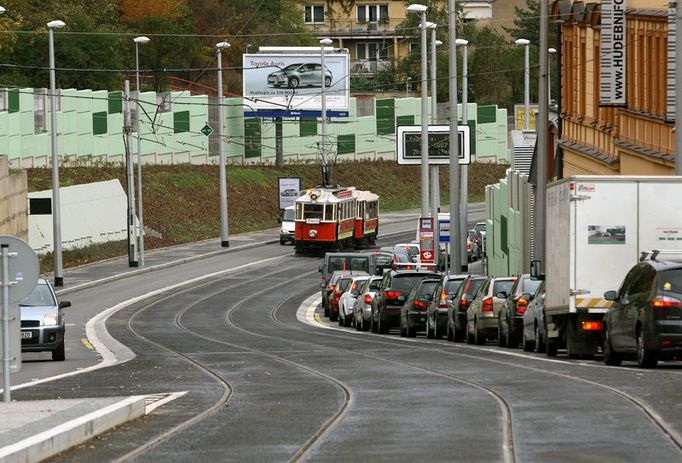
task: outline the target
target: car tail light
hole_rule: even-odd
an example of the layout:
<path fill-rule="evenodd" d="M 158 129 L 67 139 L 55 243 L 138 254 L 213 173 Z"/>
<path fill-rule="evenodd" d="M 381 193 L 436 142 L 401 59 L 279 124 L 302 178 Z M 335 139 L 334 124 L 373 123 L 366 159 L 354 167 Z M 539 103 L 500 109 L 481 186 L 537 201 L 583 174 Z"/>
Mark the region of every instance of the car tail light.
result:
<path fill-rule="evenodd" d="M 460 310 L 465 310 L 467 307 L 467 299 L 464 297 L 463 296 L 460 300 L 459 304 Z"/>
<path fill-rule="evenodd" d="M 371 304 L 372 302 L 372 297 L 368 294 L 367 293 L 364 297 L 364 300 L 365 304 Z"/>
<path fill-rule="evenodd" d="M 526 312 L 528 301 L 524 298 L 522 297 L 517 300 L 516 311 L 517 314 L 523 314 Z"/>
<path fill-rule="evenodd" d="M 492 297 L 488 297 L 482 301 L 482 311 L 485 312 L 492 312 L 493 310 L 493 299 Z"/>
<path fill-rule="evenodd" d="M 661 341 L 661 346 L 664 347 L 670 347 L 672 345 L 672 341 L 668 339 L 665 339 Z"/>
<path fill-rule="evenodd" d="M 668 296 L 658 296 L 650 302 L 653 308 L 682 308 L 682 303 L 679 299 Z"/>
<path fill-rule="evenodd" d="M 330 284 L 328 288 L 329 291 L 334 291 L 335 287 L 335 285 L 331 284 Z"/>
<path fill-rule="evenodd" d="M 467 242 L 467 246 L 466 244 L 467 251 L 471 251 L 471 243 Z"/>
<path fill-rule="evenodd" d="M 389 299 L 396 299 L 401 296 L 401 292 L 399 291 L 386 291 L 385 294 L 386 298 Z"/>
<path fill-rule="evenodd" d="M 445 291 L 442 291 L 440 294 L 439 308 L 447 308 L 447 295 Z"/>
<path fill-rule="evenodd" d="M 417 300 L 416 299 L 413 303 L 414 307 L 421 310 L 425 310 L 427 308 L 427 304 L 421 301 Z"/>
<path fill-rule="evenodd" d="M 603 328 L 603 323 L 600 321 L 583 321 L 581 325 L 583 331 L 601 331 Z"/>

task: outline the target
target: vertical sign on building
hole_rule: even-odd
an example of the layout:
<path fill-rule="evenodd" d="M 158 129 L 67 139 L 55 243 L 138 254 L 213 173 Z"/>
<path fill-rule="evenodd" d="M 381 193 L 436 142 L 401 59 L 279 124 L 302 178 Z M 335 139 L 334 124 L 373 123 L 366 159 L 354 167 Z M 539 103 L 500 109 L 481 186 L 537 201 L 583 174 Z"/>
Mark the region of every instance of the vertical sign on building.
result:
<path fill-rule="evenodd" d="M 672 0 L 669 2 L 668 17 L 668 34 L 667 69 L 667 120 L 676 120 L 676 96 L 675 92 L 676 72 L 676 6 L 677 0 Z"/>
<path fill-rule="evenodd" d="M 601 27 L 600 68 L 600 105 L 609 106 L 621 106 L 626 104 L 626 18 L 625 14 L 627 0 L 601 0 L 601 14 L 602 22 Z"/>

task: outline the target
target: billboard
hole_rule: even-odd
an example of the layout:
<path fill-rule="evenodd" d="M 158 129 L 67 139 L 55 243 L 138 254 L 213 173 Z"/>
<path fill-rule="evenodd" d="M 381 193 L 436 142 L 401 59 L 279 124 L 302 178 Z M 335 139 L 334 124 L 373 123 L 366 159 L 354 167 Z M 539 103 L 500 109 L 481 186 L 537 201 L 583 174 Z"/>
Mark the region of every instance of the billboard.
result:
<path fill-rule="evenodd" d="M 279 208 L 284 209 L 295 204 L 296 199 L 299 197 L 299 193 L 301 189 L 301 178 L 294 178 L 278 177 L 278 186 Z"/>
<path fill-rule="evenodd" d="M 320 54 L 243 54 L 243 93 L 245 112 L 271 111 L 287 111 L 292 112 L 321 111 L 322 74 Z M 327 111 L 344 112 L 349 111 L 350 89 L 349 58 L 348 53 L 326 53 L 325 58 L 325 96 Z"/>
<path fill-rule="evenodd" d="M 399 165 L 417 165 L 421 164 L 421 126 L 399 126 L 397 140 L 397 161 Z M 429 165 L 447 165 L 450 163 L 449 152 L 449 138 L 450 130 L 449 126 L 442 125 L 428 127 L 428 150 Z M 470 164 L 470 130 L 469 126 L 458 126 L 459 154 L 459 164 Z"/>
<path fill-rule="evenodd" d="M 600 83 L 600 106 L 625 106 L 626 86 L 626 18 L 625 13 L 627 6 L 626 0 L 602 0 L 601 5 Z"/>

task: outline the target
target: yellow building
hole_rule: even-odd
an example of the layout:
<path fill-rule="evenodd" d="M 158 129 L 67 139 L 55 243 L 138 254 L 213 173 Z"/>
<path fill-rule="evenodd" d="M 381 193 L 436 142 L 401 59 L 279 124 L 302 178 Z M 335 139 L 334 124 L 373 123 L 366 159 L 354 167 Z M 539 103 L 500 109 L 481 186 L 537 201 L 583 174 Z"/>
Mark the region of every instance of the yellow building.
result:
<path fill-rule="evenodd" d="M 626 16 L 626 67 L 625 104 L 617 107 L 600 107 L 600 45 L 601 8 L 600 3 L 565 0 L 556 0 L 552 6 L 552 17 L 561 23 L 562 90 L 561 103 L 562 132 L 559 145 L 563 150 L 564 176 L 575 174 L 669 175 L 674 174 L 674 121 L 668 117 L 667 93 L 668 19 L 668 0 L 628 0 Z"/>
<path fill-rule="evenodd" d="M 406 6 L 403 0 L 366 0 L 349 3 L 337 1 L 326 2 L 321 0 L 308 2 L 304 7 L 304 20 L 307 27 L 320 37 L 328 37 L 334 41 L 333 46 L 350 50 L 351 74 L 373 74 L 380 70 L 390 67 L 391 63 L 407 56 L 410 47 L 407 36 L 396 27 L 406 19 Z"/>

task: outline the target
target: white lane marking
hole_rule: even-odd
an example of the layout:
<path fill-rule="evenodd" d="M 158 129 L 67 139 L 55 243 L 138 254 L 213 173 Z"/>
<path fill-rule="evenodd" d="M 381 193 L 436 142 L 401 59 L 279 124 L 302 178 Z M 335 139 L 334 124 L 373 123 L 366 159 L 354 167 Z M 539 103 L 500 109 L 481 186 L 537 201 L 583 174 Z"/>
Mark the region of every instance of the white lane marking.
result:
<path fill-rule="evenodd" d="M 96 420 L 125 407 L 132 406 L 137 402 L 143 400 L 145 396 L 133 396 L 62 424 L 45 431 L 4 447 L 0 448 L 0 460 L 11 455 L 53 439 L 60 434 L 64 434 L 80 426 Z"/>
<path fill-rule="evenodd" d="M 157 408 L 170 402 L 183 396 L 189 392 L 187 391 L 179 391 L 181 392 L 169 393 L 171 394 L 166 393 L 158 394 L 154 395 L 146 396 L 147 404 L 145 410 L 145 414 L 148 415 L 152 412 Z"/>
<path fill-rule="evenodd" d="M 571 362 L 567 360 L 555 359 L 510 351 L 500 350 L 490 347 L 485 347 L 471 346 L 466 344 L 456 343 L 453 347 L 472 350 L 479 352 L 485 352 L 551 363 L 566 365 L 573 365 L 603 369 L 615 369 L 623 371 L 628 371 L 628 369 L 618 366 L 612 366 L 596 364 L 590 364 L 583 362 Z M 315 318 L 315 313 L 317 306 L 321 301 L 321 295 L 315 294 L 302 302 L 297 311 L 297 319 L 303 323 L 316 327 L 340 331 L 346 333 L 363 336 L 367 336 L 372 333 L 362 332 L 327 325 Z M 438 342 L 434 341 L 425 343 L 424 340 L 396 337 L 392 340 L 408 343 L 416 343 L 425 347 Z M 666 370 L 644 370 L 636 372 L 643 374 L 661 372 Z"/>
<path fill-rule="evenodd" d="M 86 325 L 86 336 L 95 349 L 102 356 L 102 361 L 94 365 L 74 371 L 38 380 L 20 384 L 11 387 L 11 390 L 17 390 L 87 372 L 93 371 L 119 363 L 124 363 L 134 358 L 135 354 L 131 351 L 131 356 L 123 362 L 119 362 L 116 356 L 99 338 L 96 332 L 96 327 L 100 325 L 106 334 L 104 324 L 108 318 L 118 311 L 135 303 L 150 297 L 214 277 L 223 275 L 242 270 L 249 267 L 272 261 L 284 259 L 289 256 L 283 255 L 252 262 L 240 266 L 211 273 L 151 291 L 124 301 L 103 311 L 88 321 Z M 111 338 L 115 342 L 127 349 L 126 347 Z"/>

